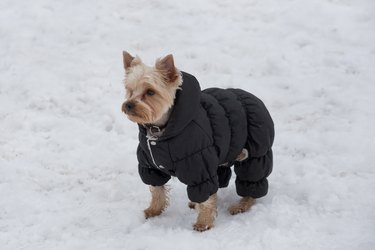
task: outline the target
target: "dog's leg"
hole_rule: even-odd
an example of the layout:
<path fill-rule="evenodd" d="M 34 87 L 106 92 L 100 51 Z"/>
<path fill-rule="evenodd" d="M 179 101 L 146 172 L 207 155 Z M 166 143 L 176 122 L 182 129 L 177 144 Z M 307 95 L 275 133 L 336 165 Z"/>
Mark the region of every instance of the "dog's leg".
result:
<path fill-rule="evenodd" d="M 164 186 L 150 186 L 151 195 L 152 195 L 150 206 L 146 209 L 144 210 L 144 214 L 146 219 L 160 215 L 168 205 L 168 196 L 167 198 L 168 189 Z"/>
<path fill-rule="evenodd" d="M 240 199 L 240 201 L 232 205 L 228 208 L 229 213 L 233 215 L 240 213 L 242 213 L 248 211 L 255 202 L 255 199 L 249 196 L 248 197 L 244 197 Z M 241 153 L 237 156 L 236 161 L 240 162 L 245 160 L 248 159 L 249 155 L 248 150 L 245 148 L 243 148 Z"/>
<path fill-rule="evenodd" d="M 249 155 L 248 150 L 245 148 L 243 148 L 241 152 L 237 157 L 235 161 L 243 161 L 247 159 Z"/>
<path fill-rule="evenodd" d="M 207 230 L 213 227 L 214 220 L 217 213 L 217 197 L 216 193 L 212 195 L 211 195 L 207 201 L 201 203 L 197 203 L 196 202 L 195 207 L 198 213 L 197 221 L 196 222 L 193 226 L 194 230 L 202 232 Z"/>
<path fill-rule="evenodd" d="M 251 207 L 251 206 L 255 204 L 255 199 L 251 197 L 242 197 L 240 201 L 236 203 L 231 206 L 230 206 L 228 210 L 230 214 L 234 215 L 240 213 L 242 213 L 248 211 Z"/>

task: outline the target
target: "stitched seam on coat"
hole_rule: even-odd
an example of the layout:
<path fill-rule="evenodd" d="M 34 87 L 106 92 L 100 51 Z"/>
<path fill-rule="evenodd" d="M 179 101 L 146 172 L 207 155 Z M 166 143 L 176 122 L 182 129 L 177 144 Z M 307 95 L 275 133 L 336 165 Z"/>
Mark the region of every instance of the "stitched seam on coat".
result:
<path fill-rule="evenodd" d="M 212 137 L 210 137 L 208 133 L 207 133 L 205 129 L 202 128 L 198 122 L 196 122 L 196 120 L 191 121 L 196 124 L 204 133 L 206 136 L 210 141 L 211 145 L 213 145 L 214 141 Z M 204 110 L 205 110 L 202 106 L 200 107 Z"/>
<path fill-rule="evenodd" d="M 216 99 L 219 105 L 220 106 L 222 107 L 225 113 L 225 117 L 227 118 L 229 124 L 230 130 L 230 139 L 229 143 L 230 147 L 229 146 L 228 151 L 225 157 L 225 159 L 227 159 L 232 147 L 234 143 L 236 143 L 237 142 L 233 141 L 233 136 L 234 132 L 233 125 L 234 123 L 231 116 L 230 117 L 230 113 L 225 105 L 220 101 L 221 99 L 220 97 L 210 93 L 205 93 Z M 237 95 L 231 91 L 230 91 L 236 98 L 237 96 Z M 240 100 L 236 100 L 240 102 L 240 103 L 242 107 L 242 103 Z"/>
<path fill-rule="evenodd" d="M 190 187 L 195 187 L 203 184 L 211 181 L 212 183 L 212 179 L 217 176 L 217 175 L 213 177 L 209 176 L 210 178 L 205 180 L 200 183 L 199 183 L 192 185 L 187 185 Z"/>

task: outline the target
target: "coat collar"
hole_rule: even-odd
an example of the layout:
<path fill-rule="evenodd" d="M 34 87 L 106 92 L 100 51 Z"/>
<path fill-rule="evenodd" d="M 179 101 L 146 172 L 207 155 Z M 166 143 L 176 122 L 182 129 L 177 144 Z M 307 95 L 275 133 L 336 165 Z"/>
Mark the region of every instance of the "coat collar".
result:
<path fill-rule="evenodd" d="M 171 114 L 162 136 L 158 140 L 164 140 L 175 136 L 182 132 L 185 127 L 194 119 L 198 112 L 200 105 L 201 92 L 199 84 L 195 77 L 185 72 L 181 72 L 183 80 L 182 84 L 181 89 L 177 90 L 175 99 Z M 145 127 L 139 124 L 140 133 L 147 135 L 147 131 Z"/>

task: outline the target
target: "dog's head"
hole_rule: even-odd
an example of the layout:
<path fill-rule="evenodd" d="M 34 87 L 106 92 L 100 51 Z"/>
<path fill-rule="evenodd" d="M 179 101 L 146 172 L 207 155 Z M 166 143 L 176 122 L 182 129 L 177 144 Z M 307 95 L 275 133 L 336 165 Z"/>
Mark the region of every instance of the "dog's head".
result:
<path fill-rule="evenodd" d="M 131 56 L 128 52 L 124 51 L 123 54 L 123 60 L 125 72 L 125 81 L 126 99 L 122 106 L 122 111 L 127 115 L 130 120 L 139 124 L 154 124 L 161 120 L 164 115 L 168 112 L 173 105 L 175 97 L 176 91 L 182 83 L 182 79 L 180 71 L 175 67 L 173 57 L 172 55 L 168 55 L 162 59 L 158 59 L 153 67 L 150 67 L 144 64 L 138 56 L 136 57 Z"/>

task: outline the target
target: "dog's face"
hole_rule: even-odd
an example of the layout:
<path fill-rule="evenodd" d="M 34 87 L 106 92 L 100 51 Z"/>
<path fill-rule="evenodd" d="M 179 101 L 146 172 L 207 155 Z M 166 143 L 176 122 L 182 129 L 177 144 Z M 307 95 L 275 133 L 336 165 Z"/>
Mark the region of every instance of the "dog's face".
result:
<path fill-rule="evenodd" d="M 150 67 L 142 63 L 141 58 L 131 56 L 129 53 L 124 51 L 123 56 L 124 66 L 126 74 L 125 79 L 126 100 L 122 106 L 122 110 L 128 117 L 132 121 L 141 124 L 155 124 L 164 116 L 173 105 L 176 92 L 182 82 L 182 78 L 180 73 L 174 66 L 173 56 L 169 55 L 161 59 L 157 60 L 154 67 Z"/>

